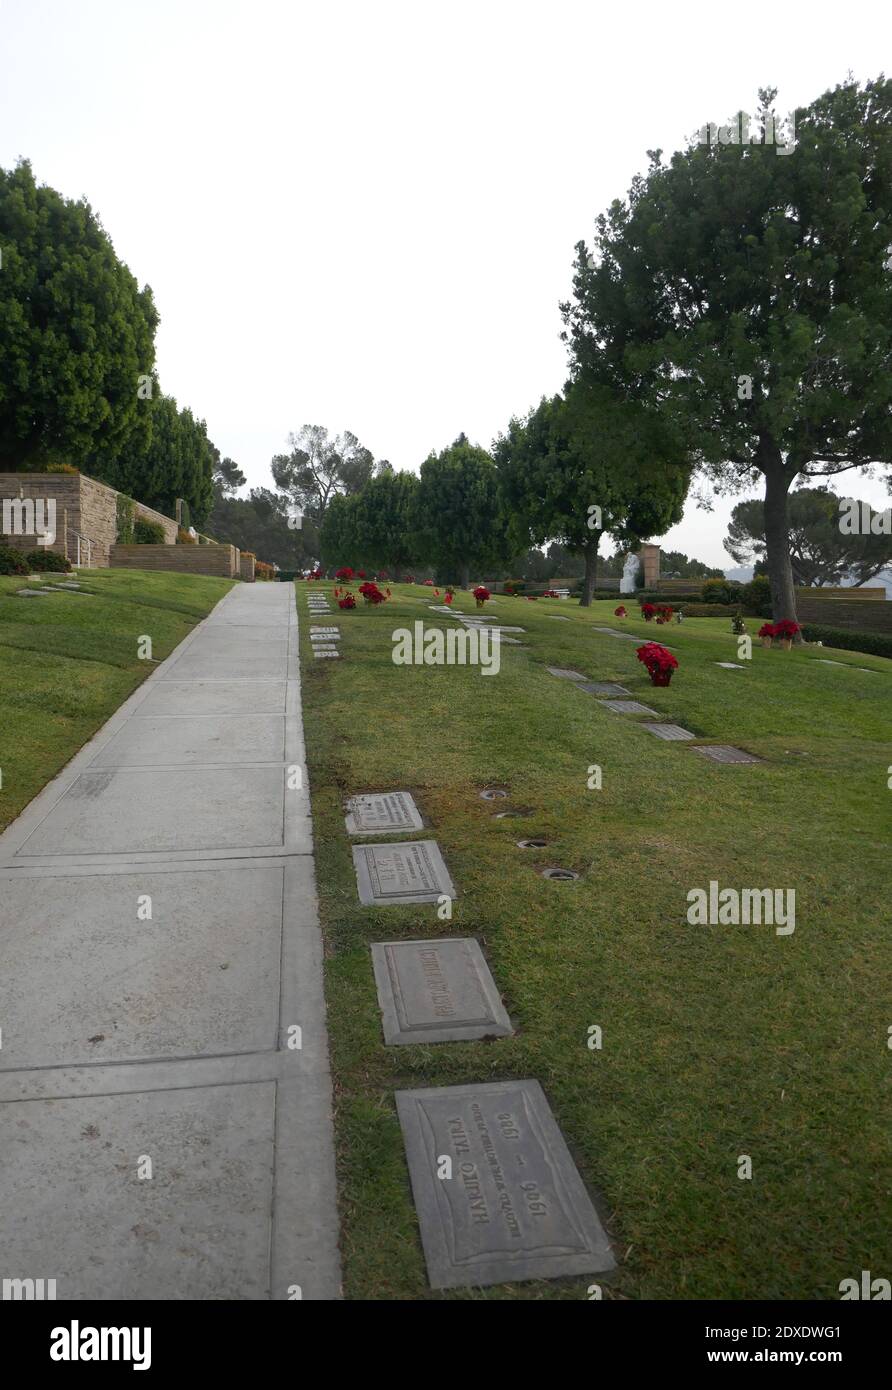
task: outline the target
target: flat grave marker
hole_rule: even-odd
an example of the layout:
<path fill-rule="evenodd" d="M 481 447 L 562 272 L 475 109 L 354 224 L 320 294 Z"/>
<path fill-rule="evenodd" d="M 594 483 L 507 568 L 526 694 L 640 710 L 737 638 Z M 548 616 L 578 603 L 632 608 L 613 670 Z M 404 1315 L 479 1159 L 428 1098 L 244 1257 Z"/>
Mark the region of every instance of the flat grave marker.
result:
<path fill-rule="evenodd" d="M 729 662 L 716 662 L 715 664 L 720 667 L 726 669 L 745 669 L 743 665 L 739 663 Z"/>
<path fill-rule="evenodd" d="M 374 943 L 371 948 L 385 1043 L 395 1045 L 469 1040 L 510 1035 L 514 1032 L 478 942 L 472 938 Z"/>
<path fill-rule="evenodd" d="M 586 677 L 583 674 L 571 669 L 561 668 L 554 668 L 550 666 L 546 668 L 549 673 L 559 678 L 563 678 L 578 681 L 585 681 Z"/>
<path fill-rule="evenodd" d="M 610 696 L 631 695 L 630 690 L 615 682 L 583 682 L 576 687 L 588 694 Z"/>
<path fill-rule="evenodd" d="M 642 726 L 657 737 L 666 741 L 681 741 L 694 739 L 696 735 L 676 724 L 665 722 L 658 723 L 643 723 Z"/>
<path fill-rule="evenodd" d="M 352 797 L 346 803 L 347 814 L 345 820 L 346 830 L 349 835 L 363 835 L 379 833 L 389 833 L 422 829 L 423 820 L 412 795 L 406 791 L 385 792 L 360 794 Z"/>
<path fill-rule="evenodd" d="M 511 1281 L 610 1271 L 615 1265 L 609 1241 L 537 1080 L 518 1080 L 395 1092 L 431 1288 L 471 1287 Z M 440 1179 L 441 1155 L 452 1159 L 452 1177 Z"/>
<path fill-rule="evenodd" d="M 644 714 L 657 716 L 657 711 L 634 699 L 623 700 L 619 699 L 603 699 L 598 701 L 603 707 L 620 714 Z"/>
<path fill-rule="evenodd" d="M 442 895 L 452 899 L 457 895 L 438 845 L 432 840 L 354 846 L 352 851 L 360 901 L 363 905 L 374 906 L 437 902 Z"/>
<path fill-rule="evenodd" d="M 315 659 L 334 658 L 339 658 L 340 654 L 336 649 L 328 650 L 320 650 L 316 649 L 313 653 Z"/>
<path fill-rule="evenodd" d="M 725 764 L 746 764 L 759 763 L 763 760 L 745 751 L 729 745 L 698 745 L 692 750 L 713 761 Z"/>

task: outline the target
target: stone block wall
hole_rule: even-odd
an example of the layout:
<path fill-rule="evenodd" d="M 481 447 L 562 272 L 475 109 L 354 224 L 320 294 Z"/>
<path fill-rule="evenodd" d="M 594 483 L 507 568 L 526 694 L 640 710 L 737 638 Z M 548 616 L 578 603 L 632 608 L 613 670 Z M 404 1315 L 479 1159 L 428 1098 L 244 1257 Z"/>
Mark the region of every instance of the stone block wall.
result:
<path fill-rule="evenodd" d="M 248 582 L 255 582 L 255 555 L 247 553 L 241 553 L 240 558 L 240 576 L 243 581 Z"/>
<path fill-rule="evenodd" d="M 91 543 L 91 562 L 94 567 L 108 567 L 117 535 L 117 493 L 115 489 L 85 475 L 16 472 L 0 474 L 0 500 L 23 498 L 56 502 L 56 540 L 46 548 L 66 556 L 74 564 L 77 560 L 77 534 L 87 537 Z M 141 518 L 162 524 L 168 545 L 175 545 L 178 530 L 176 521 L 138 502 L 134 502 L 134 519 Z M 36 548 L 36 537 L 32 535 L 3 535 L 3 542 L 24 552 Z M 87 564 L 82 552 L 82 563 Z"/>
<path fill-rule="evenodd" d="M 882 633 L 892 633 L 892 602 L 833 598 L 803 598 L 800 592 L 796 601 L 797 616 L 800 623 L 812 623 L 849 630 Z"/>
<path fill-rule="evenodd" d="M 176 572 L 208 575 L 226 578 L 240 578 L 240 555 L 238 550 L 230 545 L 116 545 L 111 548 L 110 565 L 114 568 L 127 568 L 154 571 Z"/>

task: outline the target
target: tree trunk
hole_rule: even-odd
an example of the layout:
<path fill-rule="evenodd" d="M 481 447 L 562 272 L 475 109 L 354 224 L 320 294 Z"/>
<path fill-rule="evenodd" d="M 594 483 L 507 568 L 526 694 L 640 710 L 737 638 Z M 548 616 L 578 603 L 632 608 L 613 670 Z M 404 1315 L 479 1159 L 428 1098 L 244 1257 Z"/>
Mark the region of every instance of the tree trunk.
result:
<path fill-rule="evenodd" d="M 795 591 L 789 545 L 789 517 L 788 496 L 792 478 L 784 467 L 780 452 L 774 442 L 769 440 L 760 445 L 760 465 L 765 477 L 765 498 L 764 511 L 766 550 L 766 561 L 771 591 L 773 620 L 790 619 L 797 622 Z"/>
<path fill-rule="evenodd" d="M 580 601 L 580 606 L 586 608 L 591 606 L 597 574 L 598 545 L 600 537 L 597 535 L 584 549 L 585 571 L 582 597 Z"/>
<path fill-rule="evenodd" d="M 466 590 L 469 586 L 469 565 L 463 564 L 459 567 L 460 581 L 460 587 Z"/>

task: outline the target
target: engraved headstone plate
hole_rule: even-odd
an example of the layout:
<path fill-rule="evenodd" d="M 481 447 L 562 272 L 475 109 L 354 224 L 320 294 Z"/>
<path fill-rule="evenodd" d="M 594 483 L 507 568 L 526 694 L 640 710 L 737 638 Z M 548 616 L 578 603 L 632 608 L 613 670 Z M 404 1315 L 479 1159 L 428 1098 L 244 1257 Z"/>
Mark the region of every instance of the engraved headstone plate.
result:
<path fill-rule="evenodd" d="M 609 1271 L 615 1267 L 609 1241 L 537 1080 L 521 1080 L 395 1092 L 429 1279 L 432 1288 L 470 1287 L 522 1280 Z M 438 1178 L 441 1156 L 451 1158 L 452 1178 Z"/>
<path fill-rule="evenodd" d="M 327 642 L 323 643 L 316 643 L 312 648 L 315 654 L 326 653 L 337 653 L 338 649 L 333 642 Z"/>
<path fill-rule="evenodd" d="M 732 764 L 759 763 L 763 760 L 745 751 L 729 745 L 699 745 L 693 750 L 713 761 L 725 764 Z"/>
<path fill-rule="evenodd" d="M 681 741 L 694 739 L 695 735 L 679 725 L 665 722 L 658 723 L 643 723 L 642 727 L 646 729 L 660 739 L 668 741 Z"/>
<path fill-rule="evenodd" d="M 374 906 L 437 902 L 440 896 L 456 897 L 455 889 L 437 844 L 431 840 L 357 846 L 352 850 L 360 902 L 364 905 Z"/>
<path fill-rule="evenodd" d="M 379 1004 L 382 1010 L 384 1038 L 387 1045 L 445 1042 L 507 1036 L 514 1032 L 477 940 L 471 938 L 377 943 L 371 946 Z"/>
<path fill-rule="evenodd" d="M 740 663 L 728 662 L 716 662 L 715 664 L 720 667 L 726 669 L 745 669 Z"/>
<path fill-rule="evenodd" d="M 632 714 L 643 714 L 656 716 L 659 712 L 633 699 L 607 699 L 598 701 L 603 707 L 617 713 Z"/>
<path fill-rule="evenodd" d="M 363 835 L 417 830 L 423 828 L 423 820 L 411 794 L 404 790 L 356 795 L 349 799 L 346 805 L 347 815 L 345 821 L 347 833 L 351 835 Z"/>
<path fill-rule="evenodd" d="M 585 681 L 586 677 L 581 673 L 574 670 L 561 668 L 554 668 L 550 666 L 546 668 L 549 673 L 557 677 L 578 681 Z"/>
<path fill-rule="evenodd" d="M 337 650 L 315 650 L 313 654 L 316 659 L 335 658 L 339 658 L 340 654 Z"/>
<path fill-rule="evenodd" d="M 611 696 L 632 695 L 628 689 L 615 682 L 585 682 L 578 685 L 577 688 L 589 694 Z"/>

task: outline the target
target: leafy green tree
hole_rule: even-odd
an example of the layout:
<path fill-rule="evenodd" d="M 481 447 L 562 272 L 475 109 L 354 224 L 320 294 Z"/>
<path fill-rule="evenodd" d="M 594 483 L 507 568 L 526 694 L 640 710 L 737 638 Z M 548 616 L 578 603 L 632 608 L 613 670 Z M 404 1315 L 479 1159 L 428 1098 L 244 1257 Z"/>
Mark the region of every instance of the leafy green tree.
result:
<path fill-rule="evenodd" d="M 723 490 L 737 490 L 762 476 L 765 492 L 765 544 L 775 619 L 796 617 L 789 541 L 788 493 L 796 479 L 828 475 L 876 461 L 892 462 L 892 292 L 888 265 L 892 230 L 892 83 L 883 77 L 862 87 L 850 80 L 796 113 L 795 148 L 780 157 L 774 144 L 692 144 L 665 164 L 660 150 L 652 151 L 648 176 L 634 179 L 627 202 L 616 202 L 598 219 L 594 257 L 579 243 L 573 302 L 562 307 L 577 374 L 606 372 L 653 411 L 671 419 L 696 444 L 697 460 Z M 760 130 L 767 131 L 776 92 L 760 91 Z"/>
<path fill-rule="evenodd" d="M 892 534 L 847 534 L 840 527 L 840 498 L 827 487 L 796 489 L 789 496 L 789 535 L 792 570 L 796 583 L 811 586 L 836 585 L 846 578 L 857 584 L 865 584 L 892 563 Z M 764 561 L 766 551 L 765 508 L 762 499 L 750 499 L 737 504 L 733 510 L 724 547 L 738 564 Z"/>
<path fill-rule="evenodd" d="M 284 494 L 293 510 L 309 517 L 321 527 L 327 508 L 332 499 L 339 494 L 349 495 L 360 491 L 374 475 L 375 467 L 373 454 L 350 432 L 330 439 L 326 427 L 305 424 L 298 433 L 288 435 L 290 453 L 275 456 L 270 465 L 276 487 Z"/>
<path fill-rule="evenodd" d="M 584 561 L 584 580 L 580 606 L 590 606 L 595 586 L 599 545 L 605 532 L 628 545 L 662 532 L 681 518 L 690 475 L 686 453 L 656 415 L 643 413 L 636 404 L 607 387 L 579 381 L 569 387 L 566 397 L 546 399 L 524 420 L 512 419 L 507 433 L 495 443 L 502 507 L 509 520 L 509 536 L 514 542 L 554 540 Z"/>
<path fill-rule="evenodd" d="M 308 520 L 298 529 L 292 523 L 285 501 L 279 494 L 264 488 L 251 489 L 248 498 L 240 498 L 229 495 L 217 495 L 207 525 L 208 532 L 215 540 L 232 544 L 252 552 L 260 559 L 286 570 L 300 570 L 308 568 L 318 555 L 318 533 Z"/>
<path fill-rule="evenodd" d="M 154 335 L 159 320 L 149 287 L 141 289 L 129 269 L 117 258 L 111 241 L 87 202 L 66 200 L 52 188 L 37 185 L 29 162 L 23 161 L 13 170 L 0 172 L 0 467 L 34 469 L 55 461 L 89 468 L 95 476 L 114 482 L 115 462 L 123 452 L 139 453 L 150 435 L 150 391 L 154 391 Z"/>
<path fill-rule="evenodd" d="M 350 520 L 354 541 L 353 554 L 357 563 L 400 573 L 415 563 L 418 557 L 417 547 L 411 527 L 419 480 L 415 474 L 388 469 L 375 476 L 359 493 L 348 499 Z"/>
<path fill-rule="evenodd" d="M 412 512 L 412 547 L 419 558 L 436 569 L 440 582 L 457 582 L 467 588 L 472 567 L 477 577 L 490 565 L 495 565 L 517 552 L 507 544 L 504 524 L 499 511 L 497 474 L 492 457 L 487 451 L 470 443 L 462 433 L 454 443 L 437 454 L 433 452 L 422 464 Z"/>
<path fill-rule="evenodd" d="M 335 494 L 328 503 L 319 531 L 319 537 L 322 562 L 327 568 L 358 565 L 359 532 L 356 522 L 356 510 L 358 495 Z"/>
<path fill-rule="evenodd" d="M 193 525 L 202 527 L 214 502 L 214 459 L 218 452 L 208 439 L 205 422 L 194 417 L 189 409 L 180 410 L 172 396 L 158 395 L 148 402 L 148 414 L 151 430 L 147 446 L 137 451 L 126 451 L 116 460 L 113 470 L 102 470 L 99 459 L 90 464 L 87 471 L 122 491 L 170 516 L 175 514 L 176 499 L 181 496 L 188 503 Z"/>

